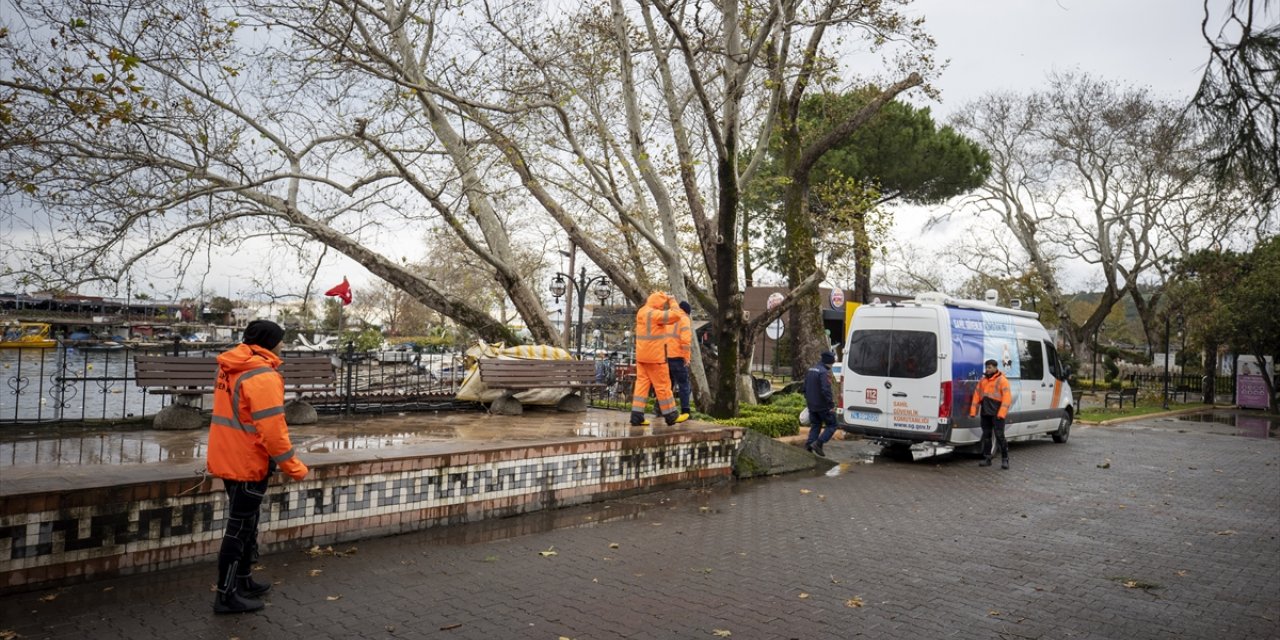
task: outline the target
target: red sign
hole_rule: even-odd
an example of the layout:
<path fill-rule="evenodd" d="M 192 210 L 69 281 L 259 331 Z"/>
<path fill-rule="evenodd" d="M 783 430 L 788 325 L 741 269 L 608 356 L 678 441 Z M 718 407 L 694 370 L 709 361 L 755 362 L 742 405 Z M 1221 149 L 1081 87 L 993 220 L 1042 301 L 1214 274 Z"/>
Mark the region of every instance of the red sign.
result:
<path fill-rule="evenodd" d="M 878 390 L 874 388 L 867 388 L 865 391 L 865 403 L 873 405 L 878 404 Z"/>
<path fill-rule="evenodd" d="M 830 304 L 832 308 L 838 310 L 842 309 L 845 302 L 844 291 L 838 287 L 833 287 L 830 293 Z"/>

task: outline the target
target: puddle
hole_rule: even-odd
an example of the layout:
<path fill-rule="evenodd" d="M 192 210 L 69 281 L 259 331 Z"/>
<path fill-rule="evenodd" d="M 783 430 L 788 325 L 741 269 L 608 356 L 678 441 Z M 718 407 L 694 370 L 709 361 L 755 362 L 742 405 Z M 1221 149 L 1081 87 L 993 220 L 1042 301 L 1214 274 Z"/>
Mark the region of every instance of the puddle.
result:
<path fill-rule="evenodd" d="M 1182 415 L 1177 417 L 1178 422 L 1198 423 L 1209 427 L 1208 431 L 1212 433 L 1220 433 L 1244 437 L 1264 439 L 1269 438 L 1280 438 L 1280 419 L 1265 415 L 1253 415 L 1237 411 L 1206 411 Z"/>

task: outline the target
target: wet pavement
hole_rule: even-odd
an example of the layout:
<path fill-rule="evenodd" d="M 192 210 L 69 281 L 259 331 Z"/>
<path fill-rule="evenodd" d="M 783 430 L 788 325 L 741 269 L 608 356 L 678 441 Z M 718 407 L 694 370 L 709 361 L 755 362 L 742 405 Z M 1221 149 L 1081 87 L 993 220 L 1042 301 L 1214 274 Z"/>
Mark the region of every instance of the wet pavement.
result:
<path fill-rule="evenodd" d="M 1280 439 L 1235 437 L 1240 425 L 1157 418 L 1103 427 L 1077 427 L 1066 445 L 1040 440 L 1012 443 L 1012 469 L 978 468 L 973 457 L 953 454 L 918 462 L 886 458 L 865 441 L 832 441 L 826 451 L 842 463 L 829 475 L 803 473 L 718 487 L 649 494 L 628 499 L 341 545 L 335 548 L 264 556 L 256 577 L 275 583 L 263 613 L 217 618 L 210 611 L 213 563 L 0 598 L 0 638 L 251 638 L 637 638 L 1280 638 Z"/>

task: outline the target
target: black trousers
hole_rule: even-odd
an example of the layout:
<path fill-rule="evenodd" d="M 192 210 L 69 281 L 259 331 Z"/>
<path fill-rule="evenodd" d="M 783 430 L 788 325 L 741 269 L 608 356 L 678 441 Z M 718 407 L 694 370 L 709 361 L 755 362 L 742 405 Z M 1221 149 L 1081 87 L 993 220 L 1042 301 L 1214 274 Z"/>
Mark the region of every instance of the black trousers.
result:
<path fill-rule="evenodd" d="M 225 593 L 235 590 L 236 578 L 247 578 L 251 574 L 253 559 L 257 549 L 257 537 L 261 506 L 264 499 L 270 471 L 261 481 L 247 481 L 223 480 L 228 499 L 226 526 L 218 557 L 219 572 L 218 590 Z"/>
<path fill-rule="evenodd" d="M 981 415 L 981 422 L 982 433 L 981 440 L 982 454 L 985 459 L 992 459 L 992 438 L 993 432 L 1002 459 L 1008 459 L 1008 446 L 1005 434 L 1005 426 L 1006 420 L 992 415 Z"/>

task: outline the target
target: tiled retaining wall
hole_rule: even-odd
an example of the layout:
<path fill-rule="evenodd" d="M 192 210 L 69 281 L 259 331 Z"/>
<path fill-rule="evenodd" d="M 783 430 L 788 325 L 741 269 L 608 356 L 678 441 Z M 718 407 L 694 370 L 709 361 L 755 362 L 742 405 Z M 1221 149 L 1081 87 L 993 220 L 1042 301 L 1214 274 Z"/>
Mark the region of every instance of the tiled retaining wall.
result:
<path fill-rule="evenodd" d="M 264 505 L 259 540 L 267 552 L 412 531 L 442 524 L 462 523 L 605 499 L 645 489 L 728 479 L 742 434 L 739 429 L 496 449 L 476 452 L 314 466 L 304 482 L 273 482 Z M 227 503 L 219 481 L 182 479 L 100 488 L 4 496 L 0 508 L 0 594 L 112 575 L 141 572 L 214 559 L 221 541 Z"/>

